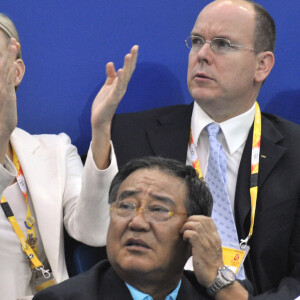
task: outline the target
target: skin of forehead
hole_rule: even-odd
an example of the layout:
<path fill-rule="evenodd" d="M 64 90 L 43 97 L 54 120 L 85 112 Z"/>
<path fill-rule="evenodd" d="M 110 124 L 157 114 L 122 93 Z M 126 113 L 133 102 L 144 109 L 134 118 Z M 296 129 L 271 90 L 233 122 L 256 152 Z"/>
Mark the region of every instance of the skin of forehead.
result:
<path fill-rule="evenodd" d="M 187 194 L 187 189 L 184 181 L 180 178 L 156 168 L 152 169 L 145 169 L 147 168 L 137 170 L 132 173 L 124 180 L 120 186 L 117 197 L 117 199 L 122 191 L 127 190 L 140 190 L 144 195 L 148 195 L 152 193 L 158 193 L 161 195 L 167 195 L 168 197 L 172 196 L 173 201 L 175 196 L 175 195 L 179 194 L 182 188 L 184 188 Z"/>
<path fill-rule="evenodd" d="M 199 14 L 195 23 L 193 30 L 197 30 L 197 27 L 202 26 L 201 20 L 209 15 L 213 15 L 217 13 L 220 16 L 219 19 L 226 23 L 224 24 L 221 22 L 215 22 L 215 17 L 212 17 L 211 21 L 211 25 L 215 26 L 207 26 L 210 28 L 217 28 L 221 35 L 224 30 L 225 35 L 228 26 L 232 26 L 230 22 L 235 22 L 241 20 L 239 23 L 240 26 L 244 26 L 247 31 L 252 24 L 253 28 L 253 37 L 254 39 L 255 12 L 253 6 L 249 3 L 245 1 L 241 0 L 217 0 L 208 4 Z M 230 17 L 235 16 L 234 20 Z M 230 34 L 234 34 L 234 32 L 230 32 Z M 217 26 L 219 23 L 219 29 Z"/>
<path fill-rule="evenodd" d="M 216 6 L 220 6 L 224 7 L 226 5 L 234 5 L 242 10 L 246 11 L 253 10 L 253 6 L 252 3 L 246 1 L 240 0 L 216 0 L 209 3 L 209 4 L 205 6 L 201 12 L 203 12 L 206 8 L 210 8 Z"/>

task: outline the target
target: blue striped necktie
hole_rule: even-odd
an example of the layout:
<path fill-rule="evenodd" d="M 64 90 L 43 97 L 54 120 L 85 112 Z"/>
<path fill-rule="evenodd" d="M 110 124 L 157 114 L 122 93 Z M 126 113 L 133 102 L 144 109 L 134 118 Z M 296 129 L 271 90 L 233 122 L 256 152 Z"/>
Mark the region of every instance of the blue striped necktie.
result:
<path fill-rule="evenodd" d="M 233 243 L 239 245 L 236 227 L 226 185 L 226 156 L 222 144 L 218 141 L 217 137 L 221 127 L 216 123 L 212 123 L 206 126 L 209 137 L 209 151 L 210 151 L 206 175 L 205 179 L 212 194 L 214 203 L 213 208 L 212 217 L 216 225 L 218 232 L 223 244 L 225 242 Z M 245 277 L 243 268 L 240 268 L 238 279 L 244 279 Z"/>

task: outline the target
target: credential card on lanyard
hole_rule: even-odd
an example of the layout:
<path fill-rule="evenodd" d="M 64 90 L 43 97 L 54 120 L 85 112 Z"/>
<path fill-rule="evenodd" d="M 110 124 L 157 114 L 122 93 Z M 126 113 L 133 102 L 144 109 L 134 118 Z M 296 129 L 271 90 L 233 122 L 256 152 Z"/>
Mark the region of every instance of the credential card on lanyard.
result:
<path fill-rule="evenodd" d="M 224 264 L 230 269 L 237 275 L 251 247 L 247 246 L 246 246 L 242 248 L 237 244 L 232 243 L 228 243 L 224 242 L 222 246 L 223 258 Z"/>

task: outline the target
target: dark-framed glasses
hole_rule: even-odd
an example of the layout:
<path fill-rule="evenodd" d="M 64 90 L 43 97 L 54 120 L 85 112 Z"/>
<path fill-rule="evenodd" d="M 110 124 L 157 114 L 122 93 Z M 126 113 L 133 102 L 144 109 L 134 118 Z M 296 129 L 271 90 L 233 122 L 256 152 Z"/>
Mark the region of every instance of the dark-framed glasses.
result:
<path fill-rule="evenodd" d="M 216 53 L 221 54 L 225 54 L 229 52 L 230 51 L 240 49 L 246 49 L 251 51 L 255 51 L 255 49 L 253 48 L 243 46 L 234 44 L 231 43 L 230 40 L 223 38 L 214 38 L 211 40 L 206 40 L 200 36 L 191 35 L 185 40 L 186 46 L 190 49 L 194 51 L 198 51 L 206 44 L 204 43 L 209 43 L 212 50 Z"/>
<path fill-rule="evenodd" d="M 117 201 L 112 203 L 110 209 L 111 217 L 115 219 L 131 220 L 139 213 L 143 213 L 146 220 L 150 223 L 157 223 L 167 221 L 175 215 L 187 215 L 187 213 L 181 213 L 172 211 L 167 205 L 162 205 L 155 203 L 150 203 L 145 207 L 137 207 L 135 203 L 128 201 Z"/>

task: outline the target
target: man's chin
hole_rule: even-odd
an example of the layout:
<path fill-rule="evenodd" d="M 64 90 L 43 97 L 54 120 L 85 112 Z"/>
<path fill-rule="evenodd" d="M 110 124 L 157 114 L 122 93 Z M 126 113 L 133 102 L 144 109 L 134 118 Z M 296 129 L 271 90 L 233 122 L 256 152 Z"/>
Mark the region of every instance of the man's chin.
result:
<path fill-rule="evenodd" d="M 132 258 L 124 259 L 120 265 L 120 266 L 124 271 L 129 272 L 133 271 L 134 272 L 141 272 L 141 273 L 145 272 L 149 272 L 153 267 L 153 260 L 149 258 L 134 257 L 130 257 Z"/>
<path fill-rule="evenodd" d="M 145 279 L 146 277 L 145 276 L 149 277 L 149 279 L 155 275 L 152 274 L 156 274 L 157 270 L 153 264 L 153 260 L 149 261 L 150 260 L 138 261 L 137 260 L 133 262 L 131 261 L 123 261 L 120 265 L 116 266 L 112 266 L 119 275 L 122 278 L 126 281 L 131 282 L 129 281 L 137 282 L 141 280 L 141 278 Z"/>
<path fill-rule="evenodd" d="M 199 104 L 197 105 L 201 105 L 201 103 L 205 103 L 214 100 L 216 95 L 213 94 L 212 91 L 207 89 L 201 88 L 197 87 L 199 88 L 193 88 L 190 92 L 191 95 L 194 100 L 195 101 Z"/>

